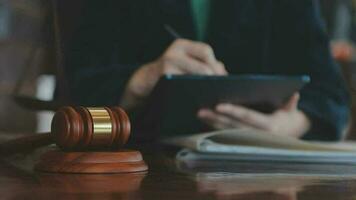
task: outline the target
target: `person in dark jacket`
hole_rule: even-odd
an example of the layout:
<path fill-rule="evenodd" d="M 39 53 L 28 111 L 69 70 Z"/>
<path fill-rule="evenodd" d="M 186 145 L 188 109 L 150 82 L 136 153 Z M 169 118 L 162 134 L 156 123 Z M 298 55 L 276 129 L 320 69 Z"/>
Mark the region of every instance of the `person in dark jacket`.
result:
<path fill-rule="evenodd" d="M 294 95 L 284 107 L 271 114 L 264 114 L 238 105 L 220 104 L 214 110 L 202 109 L 197 114 L 198 119 L 217 129 L 241 127 L 252 127 L 304 139 L 335 140 L 342 138 L 349 119 L 349 98 L 339 69 L 330 55 L 329 44 L 323 21 L 321 20 L 317 0 L 267 0 L 263 1 L 253 0 L 212 0 L 208 1 L 190 0 L 152 0 L 102 1 L 88 0 L 83 11 L 83 19 L 77 32 L 66 51 L 66 71 L 73 104 L 92 106 L 119 105 L 130 111 L 136 109 L 146 100 L 160 76 L 167 73 L 174 74 L 192 74 L 217 75 L 256 73 L 260 74 L 309 75 L 312 81 L 298 94 Z M 167 23 L 185 38 L 176 40 L 170 36 L 164 28 Z"/>

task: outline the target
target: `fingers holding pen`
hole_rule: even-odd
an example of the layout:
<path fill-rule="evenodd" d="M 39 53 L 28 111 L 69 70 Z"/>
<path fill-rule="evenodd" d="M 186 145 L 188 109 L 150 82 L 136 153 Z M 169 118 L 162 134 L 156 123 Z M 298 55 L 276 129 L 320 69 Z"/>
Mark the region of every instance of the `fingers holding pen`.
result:
<path fill-rule="evenodd" d="M 210 68 L 206 66 L 206 64 L 198 60 L 196 60 L 190 57 L 188 57 L 181 53 L 174 53 L 174 52 L 164 56 L 161 60 L 162 64 L 162 73 L 165 74 L 193 74 L 210 75 L 214 75 L 214 71 Z"/>
<path fill-rule="evenodd" d="M 208 68 L 209 68 L 217 75 L 226 75 L 227 73 L 226 69 L 223 63 L 217 60 L 214 53 L 213 49 L 210 45 L 200 42 L 190 42 L 192 43 L 187 43 L 186 50 L 187 50 L 187 54 L 192 57 L 201 61 L 206 64 Z"/>
<path fill-rule="evenodd" d="M 227 73 L 224 64 L 216 60 L 213 50 L 210 46 L 204 43 L 198 42 L 182 39 L 177 39 L 166 51 L 160 59 L 163 60 L 163 64 L 162 68 L 164 73 L 172 71 L 177 71 L 177 69 L 170 69 L 173 68 L 177 68 L 183 73 L 190 74 L 213 75 L 226 75 Z"/>

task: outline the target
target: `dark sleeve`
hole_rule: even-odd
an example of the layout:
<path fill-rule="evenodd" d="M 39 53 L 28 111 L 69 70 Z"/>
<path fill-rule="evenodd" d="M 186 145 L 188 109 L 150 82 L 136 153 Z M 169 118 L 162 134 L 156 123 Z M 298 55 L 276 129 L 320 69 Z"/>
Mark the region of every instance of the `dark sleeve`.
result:
<path fill-rule="evenodd" d="M 66 46 L 65 53 L 65 72 L 69 93 L 70 102 L 75 105 L 90 106 L 109 106 L 118 104 L 127 82 L 133 73 L 140 65 L 133 59 L 134 55 L 136 33 L 131 25 L 129 17 L 131 6 L 124 1 L 105 1 L 87 0 L 83 9 L 81 19 L 76 32 L 71 38 Z M 130 37 L 126 34 L 131 33 Z"/>
<path fill-rule="evenodd" d="M 298 13 L 300 21 L 298 22 L 300 30 L 298 30 L 303 41 L 299 41 L 305 44 L 304 52 L 299 52 L 306 58 L 305 63 L 307 67 L 306 71 L 311 77 L 311 83 L 306 86 L 301 92 L 301 100 L 298 107 L 309 117 L 312 122 L 312 129 L 302 138 L 313 140 L 337 140 L 342 138 L 349 120 L 349 110 L 350 108 L 349 97 L 340 69 L 332 59 L 329 47 L 329 43 L 323 21 L 321 19 L 318 6 L 318 1 L 309 1 L 303 1 L 306 6 L 305 11 Z"/>

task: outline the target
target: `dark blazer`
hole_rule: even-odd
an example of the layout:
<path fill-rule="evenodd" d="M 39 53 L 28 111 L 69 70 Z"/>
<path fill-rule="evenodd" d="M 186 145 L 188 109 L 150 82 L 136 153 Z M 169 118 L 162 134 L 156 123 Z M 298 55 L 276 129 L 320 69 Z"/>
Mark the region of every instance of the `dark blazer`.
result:
<path fill-rule="evenodd" d="M 301 91 L 301 99 L 298 107 L 305 112 L 312 121 L 313 126 L 311 131 L 306 135 L 304 139 L 315 139 L 332 140 L 339 139 L 349 119 L 349 98 L 339 69 L 331 57 L 329 50 L 328 40 L 323 22 L 320 16 L 317 2 L 312 0 L 227 0 L 221 1 L 213 0 L 211 18 L 206 42 L 212 46 L 217 58 L 225 63 L 228 71 L 233 74 L 253 73 L 294 75 L 307 74 L 311 76 L 312 82 Z M 73 104 L 94 106 L 107 105 L 117 105 L 129 78 L 138 67 L 159 57 L 174 39 L 163 28 L 163 24 L 169 24 L 186 38 L 195 40 L 195 30 L 193 24 L 188 0 L 106 0 L 102 1 L 88 0 L 82 16 L 81 24 L 65 53 L 66 57 L 66 70 Z"/>

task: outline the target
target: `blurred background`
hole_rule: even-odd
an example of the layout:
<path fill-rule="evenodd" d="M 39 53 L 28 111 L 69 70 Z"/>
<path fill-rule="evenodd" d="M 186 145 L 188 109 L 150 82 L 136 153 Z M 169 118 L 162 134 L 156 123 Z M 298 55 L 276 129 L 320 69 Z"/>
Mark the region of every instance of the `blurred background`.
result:
<path fill-rule="evenodd" d="M 7 132 L 29 132 L 37 129 L 37 117 L 34 111 L 20 106 L 14 101 L 13 96 L 19 86 L 19 92 L 25 95 L 35 96 L 38 90 L 37 83 L 41 75 L 46 72 L 47 68 L 51 68 L 51 64 L 47 63 L 48 53 L 47 55 L 48 45 L 48 33 L 49 27 L 45 27 L 49 20 L 48 18 L 50 10 L 48 2 L 39 0 L 32 0 L 28 1 L 24 0 L 1 0 L 0 3 L 0 130 Z"/>
<path fill-rule="evenodd" d="M 0 132 L 19 133 L 41 132 L 48 131 L 52 114 L 56 103 L 65 99 L 65 91 L 61 91 L 61 61 L 66 54 L 62 51 L 64 44 L 75 30 L 76 22 L 80 17 L 80 7 L 85 1 L 79 0 L 75 1 L 63 0 L 0 0 Z M 356 116 L 356 49 L 355 45 L 356 41 L 356 0 L 320 0 L 320 11 L 325 21 L 325 28 L 329 35 L 331 41 L 330 45 L 332 54 L 344 73 L 344 77 L 348 85 L 353 98 L 352 114 L 354 120 Z M 348 139 L 356 139 L 356 123 L 350 123 Z"/>

